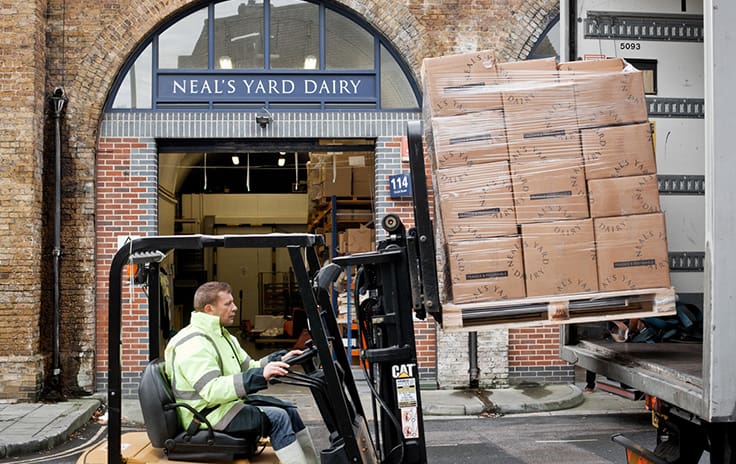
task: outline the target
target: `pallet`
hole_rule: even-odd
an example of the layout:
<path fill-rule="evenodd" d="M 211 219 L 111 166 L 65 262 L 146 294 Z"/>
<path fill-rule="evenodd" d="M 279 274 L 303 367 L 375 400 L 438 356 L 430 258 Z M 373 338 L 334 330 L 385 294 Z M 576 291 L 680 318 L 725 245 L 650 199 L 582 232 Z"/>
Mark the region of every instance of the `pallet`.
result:
<path fill-rule="evenodd" d="M 676 300 L 674 288 L 655 288 L 620 291 L 586 293 L 512 299 L 491 302 L 460 304 L 446 303 L 442 305 L 443 329 L 449 331 L 477 331 L 485 329 L 556 325 L 574 323 L 580 323 L 667 316 L 676 314 L 675 305 Z"/>

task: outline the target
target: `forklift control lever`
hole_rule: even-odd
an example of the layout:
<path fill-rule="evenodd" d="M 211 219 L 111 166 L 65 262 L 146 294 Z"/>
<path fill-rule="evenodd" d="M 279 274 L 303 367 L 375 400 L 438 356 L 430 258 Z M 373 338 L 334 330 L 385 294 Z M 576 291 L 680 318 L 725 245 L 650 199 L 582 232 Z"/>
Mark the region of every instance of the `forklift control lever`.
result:
<path fill-rule="evenodd" d="M 314 346 L 310 346 L 303 350 L 302 354 L 291 356 L 281 360 L 291 366 L 296 365 L 300 365 L 318 355 L 318 349 Z"/>

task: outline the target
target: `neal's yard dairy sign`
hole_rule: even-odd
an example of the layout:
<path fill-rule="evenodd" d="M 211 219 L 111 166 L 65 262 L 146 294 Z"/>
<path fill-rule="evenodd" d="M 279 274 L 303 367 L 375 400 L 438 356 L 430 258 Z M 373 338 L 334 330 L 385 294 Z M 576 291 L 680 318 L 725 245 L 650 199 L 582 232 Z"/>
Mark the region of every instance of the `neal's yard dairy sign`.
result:
<path fill-rule="evenodd" d="M 375 74 L 263 74 L 259 75 L 167 74 L 158 74 L 158 102 L 264 102 L 375 102 L 377 93 Z"/>

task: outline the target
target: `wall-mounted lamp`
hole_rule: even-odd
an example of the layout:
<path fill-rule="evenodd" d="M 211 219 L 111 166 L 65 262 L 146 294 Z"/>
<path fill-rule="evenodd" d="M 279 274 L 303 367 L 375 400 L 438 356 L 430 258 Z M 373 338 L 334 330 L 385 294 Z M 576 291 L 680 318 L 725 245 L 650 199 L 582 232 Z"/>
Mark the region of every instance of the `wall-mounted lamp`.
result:
<path fill-rule="evenodd" d="M 271 113 L 264 107 L 261 111 L 256 117 L 256 121 L 260 126 L 261 128 L 265 128 L 273 121 L 273 117 Z"/>
<path fill-rule="evenodd" d="M 307 55 L 304 60 L 304 69 L 311 70 L 317 69 L 317 59 L 318 58 L 313 55 Z"/>
<path fill-rule="evenodd" d="M 233 155 L 231 159 L 232 159 L 233 166 L 234 165 L 239 165 L 240 161 L 240 160 L 238 155 Z"/>
<path fill-rule="evenodd" d="M 285 158 L 285 152 L 280 152 L 280 155 L 278 159 L 277 164 L 280 168 L 281 167 L 285 166 L 286 159 Z"/>
<path fill-rule="evenodd" d="M 232 60 L 230 56 L 224 55 L 226 56 L 223 56 L 219 57 L 219 65 L 220 69 L 232 69 L 233 65 Z"/>

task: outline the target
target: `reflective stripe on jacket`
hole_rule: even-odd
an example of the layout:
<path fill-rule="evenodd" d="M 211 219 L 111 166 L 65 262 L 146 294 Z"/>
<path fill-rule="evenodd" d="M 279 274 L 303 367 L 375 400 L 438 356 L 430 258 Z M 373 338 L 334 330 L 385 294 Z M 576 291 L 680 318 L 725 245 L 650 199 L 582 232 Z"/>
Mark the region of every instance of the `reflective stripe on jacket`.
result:
<path fill-rule="evenodd" d="M 215 430 L 223 430 L 237 413 L 243 408 L 243 401 L 249 392 L 254 392 L 267 387 L 262 368 L 268 359 L 254 360 L 241 347 L 237 339 L 221 326 L 219 318 L 200 312 L 192 312 L 190 324 L 177 333 L 169 342 L 165 350 L 165 369 L 171 383 L 174 396 L 177 401 L 187 403 L 198 411 L 208 408 L 216 407 L 206 416 Z M 192 421 L 194 415 L 185 408 L 177 408 L 181 425 L 186 429 Z"/>

